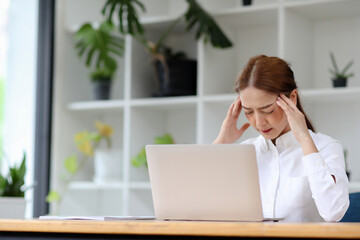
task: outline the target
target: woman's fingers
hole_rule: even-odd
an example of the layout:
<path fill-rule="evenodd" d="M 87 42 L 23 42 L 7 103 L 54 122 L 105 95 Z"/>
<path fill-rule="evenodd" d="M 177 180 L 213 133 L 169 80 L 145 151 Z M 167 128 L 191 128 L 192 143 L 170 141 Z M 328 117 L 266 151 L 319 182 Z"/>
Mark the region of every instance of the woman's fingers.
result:
<path fill-rule="evenodd" d="M 280 97 L 279 96 L 276 102 L 284 111 L 286 114 L 288 113 L 290 109 L 287 103 Z"/>
<path fill-rule="evenodd" d="M 241 102 L 239 96 L 238 96 L 235 101 L 234 103 L 234 107 L 232 113 L 232 115 L 236 120 L 240 114 L 241 110 Z"/>
<path fill-rule="evenodd" d="M 297 108 L 297 107 L 293 101 L 289 98 L 285 96 L 285 95 L 281 93 L 280 95 L 280 99 L 282 99 L 292 110 L 296 110 Z"/>
<path fill-rule="evenodd" d="M 231 116 L 232 114 L 235 102 L 233 102 L 230 106 L 228 110 L 227 116 Z"/>
<path fill-rule="evenodd" d="M 242 135 L 250 126 L 250 124 L 249 123 L 245 123 L 239 130 L 239 134 Z"/>

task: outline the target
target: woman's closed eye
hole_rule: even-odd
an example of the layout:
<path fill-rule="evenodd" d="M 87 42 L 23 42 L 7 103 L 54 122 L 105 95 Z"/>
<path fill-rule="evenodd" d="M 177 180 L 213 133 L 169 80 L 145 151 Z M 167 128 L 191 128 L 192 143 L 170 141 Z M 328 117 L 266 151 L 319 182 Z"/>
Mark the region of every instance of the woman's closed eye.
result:
<path fill-rule="evenodd" d="M 265 114 L 270 114 L 274 112 L 274 110 L 270 110 L 272 111 L 264 111 Z"/>

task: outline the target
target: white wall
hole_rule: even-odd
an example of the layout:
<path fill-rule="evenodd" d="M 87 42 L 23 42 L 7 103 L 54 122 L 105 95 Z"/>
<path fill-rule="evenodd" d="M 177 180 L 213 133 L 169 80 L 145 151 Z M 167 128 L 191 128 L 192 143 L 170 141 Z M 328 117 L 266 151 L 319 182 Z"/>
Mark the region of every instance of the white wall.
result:
<path fill-rule="evenodd" d="M 4 124 L 4 150 L 10 161 L 15 161 L 19 162 L 22 158 L 24 150 L 27 155 L 27 169 L 26 184 L 33 184 L 34 160 L 34 140 L 35 118 L 36 84 L 37 37 L 38 19 L 38 0 L 11 0 L 9 10 L 8 29 L 7 70 L 6 68 L 5 99 Z M 28 203 L 26 217 L 31 217 L 32 211 L 32 191 L 27 191 L 26 196 Z"/>

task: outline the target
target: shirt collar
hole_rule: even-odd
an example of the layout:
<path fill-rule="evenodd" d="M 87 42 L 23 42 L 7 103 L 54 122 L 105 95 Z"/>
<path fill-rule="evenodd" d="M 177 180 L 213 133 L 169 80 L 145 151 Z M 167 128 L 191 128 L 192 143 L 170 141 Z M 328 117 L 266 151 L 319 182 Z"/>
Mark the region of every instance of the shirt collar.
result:
<path fill-rule="evenodd" d="M 293 146 L 298 144 L 297 140 L 296 139 L 291 130 L 277 138 L 276 141 L 276 146 L 272 143 L 273 142 L 269 139 L 266 139 L 261 135 L 262 138 L 264 143 L 264 147 L 266 151 L 267 151 L 274 148 L 277 146 L 281 146 L 283 149 L 287 149 L 292 147 Z"/>

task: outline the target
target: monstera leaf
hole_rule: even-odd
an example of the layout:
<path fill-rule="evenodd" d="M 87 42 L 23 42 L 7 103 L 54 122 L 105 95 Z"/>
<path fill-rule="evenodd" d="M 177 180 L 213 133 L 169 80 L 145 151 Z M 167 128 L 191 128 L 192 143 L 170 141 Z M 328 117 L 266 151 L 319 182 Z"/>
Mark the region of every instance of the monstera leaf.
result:
<path fill-rule="evenodd" d="M 75 35 L 76 47 L 79 56 L 82 57 L 85 55 L 86 62 L 86 66 L 97 70 L 100 69 L 106 70 L 111 75 L 116 71 L 117 65 L 114 56 L 122 56 L 124 51 L 124 39 L 110 35 L 114 28 L 113 24 L 107 21 L 106 21 L 101 24 L 99 28 L 95 29 L 91 24 L 87 23 L 80 28 Z"/>
<path fill-rule="evenodd" d="M 140 34 L 141 36 L 144 32 L 144 30 L 141 24 L 140 25 L 138 14 L 136 10 L 136 5 L 142 9 L 145 13 L 145 8 L 143 4 L 137 0 L 107 0 L 102 10 L 103 15 L 105 15 L 108 21 L 112 23 L 112 18 L 113 14 L 116 9 L 118 10 L 119 27 L 120 33 L 128 33 L 132 35 Z M 127 23 L 127 27 L 124 26 L 124 19 Z"/>
<path fill-rule="evenodd" d="M 215 21 L 213 19 L 195 0 L 187 0 L 189 7 L 185 15 L 187 23 L 187 30 L 191 30 L 195 25 L 198 25 L 198 28 L 196 32 L 196 39 L 199 39 L 202 35 L 204 38 L 205 43 L 209 40 L 214 47 L 219 48 L 225 48 L 232 47 L 232 43 L 230 41 L 222 31 Z"/>

